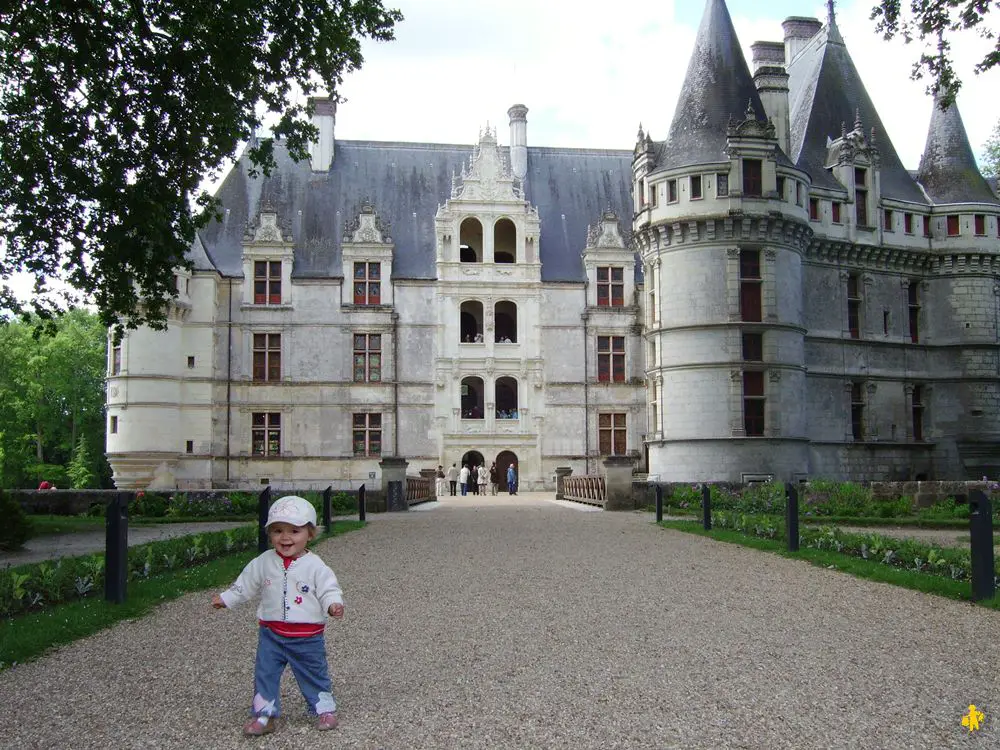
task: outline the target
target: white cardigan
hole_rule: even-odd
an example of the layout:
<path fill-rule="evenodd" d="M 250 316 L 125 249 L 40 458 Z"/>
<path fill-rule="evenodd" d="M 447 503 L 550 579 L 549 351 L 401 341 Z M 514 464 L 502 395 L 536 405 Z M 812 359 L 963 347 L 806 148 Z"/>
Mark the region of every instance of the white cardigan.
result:
<path fill-rule="evenodd" d="M 295 623 L 324 623 L 331 604 L 343 604 L 342 592 L 335 574 L 317 554 L 308 551 L 285 568 L 283 559 L 275 550 L 267 550 L 250 562 L 230 588 L 220 595 L 227 608 L 234 608 L 260 594 L 261 599 L 257 612 L 258 619 L 264 621 L 281 621 Z"/>

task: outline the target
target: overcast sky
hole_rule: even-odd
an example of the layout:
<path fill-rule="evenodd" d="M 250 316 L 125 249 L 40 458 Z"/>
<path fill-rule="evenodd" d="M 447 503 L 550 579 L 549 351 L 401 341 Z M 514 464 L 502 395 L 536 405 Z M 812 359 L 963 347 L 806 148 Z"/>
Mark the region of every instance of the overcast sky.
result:
<path fill-rule="evenodd" d="M 509 143 L 507 108 L 519 102 L 528 106 L 528 145 L 632 149 L 640 121 L 655 140 L 665 139 L 704 6 L 703 0 L 502 0 L 384 0 L 387 6 L 399 8 L 405 16 L 392 43 L 364 44 L 365 66 L 345 80 L 341 93 L 347 100 L 337 109 L 336 138 L 473 144 L 482 125 L 495 125 L 501 145 Z M 917 168 L 932 107 L 923 82 L 909 80 L 910 69 L 920 52 L 919 43 L 884 42 L 868 17 L 875 0 L 845 0 L 836 4 L 838 24 L 852 57 L 905 166 Z M 958 102 L 976 156 L 1000 116 L 1000 69 L 976 77 L 972 69 L 988 45 L 968 32 L 955 39 L 957 68 L 965 83 Z M 782 41 L 781 21 L 790 15 L 826 18 L 826 2 L 783 0 L 729 0 L 728 6 L 748 62 L 753 41 Z"/>

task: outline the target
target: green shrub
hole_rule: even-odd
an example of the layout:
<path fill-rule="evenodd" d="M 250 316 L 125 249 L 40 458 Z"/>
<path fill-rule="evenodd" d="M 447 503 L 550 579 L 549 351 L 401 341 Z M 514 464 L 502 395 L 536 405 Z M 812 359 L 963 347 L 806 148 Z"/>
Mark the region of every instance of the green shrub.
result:
<path fill-rule="evenodd" d="M 825 480 L 815 480 L 808 483 L 805 492 L 804 502 L 800 505 L 803 515 L 826 516 L 840 516 L 857 517 L 877 515 L 870 488 L 847 482 L 833 482 Z"/>
<path fill-rule="evenodd" d="M 957 503 L 954 497 L 950 497 L 944 500 L 936 502 L 929 506 L 918 509 L 917 513 L 917 517 L 924 520 L 957 519 L 969 518 L 970 512 L 969 505 L 965 503 Z"/>
<path fill-rule="evenodd" d="M 0 489 L 0 519 L 4 519 L 0 525 L 0 549 L 7 550 L 14 550 L 19 548 L 29 539 L 33 536 L 33 527 L 30 519 L 19 503 Z"/>
<path fill-rule="evenodd" d="M 169 502 L 168 498 L 156 493 L 150 492 L 138 491 L 129 505 L 129 516 L 140 516 L 152 518 L 164 517 L 167 513 Z"/>

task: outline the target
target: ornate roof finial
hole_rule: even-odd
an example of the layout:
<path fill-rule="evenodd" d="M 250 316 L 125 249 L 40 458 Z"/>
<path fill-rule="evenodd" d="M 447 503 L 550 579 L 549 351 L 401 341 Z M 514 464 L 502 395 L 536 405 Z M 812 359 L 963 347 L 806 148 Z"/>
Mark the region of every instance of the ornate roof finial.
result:
<path fill-rule="evenodd" d="M 856 108 L 855 130 L 862 131 L 862 124 L 860 114 L 860 109 Z"/>
<path fill-rule="evenodd" d="M 869 144 L 871 148 L 874 148 L 876 144 L 876 128 L 873 126 L 871 129 L 870 139 Z"/>
<path fill-rule="evenodd" d="M 828 16 L 828 24 L 832 26 L 835 24 L 835 4 L 834 0 L 827 0 Z"/>
<path fill-rule="evenodd" d="M 752 99 L 748 99 L 747 110 L 746 109 L 745 119 L 749 120 L 752 119 L 756 119 L 756 114 L 753 107 L 753 103 Z"/>
<path fill-rule="evenodd" d="M 841 127 L 841 138 L 846 138 L 847 131 L 846 130 L 846 123 L 842 120 Z"/>
<path fill-rule="evenodd" d="M 642 143 L 645 139 L 645 136 L 643 128 L 641 122 L 640 122 L 637 135 L 637 141 Z"/>

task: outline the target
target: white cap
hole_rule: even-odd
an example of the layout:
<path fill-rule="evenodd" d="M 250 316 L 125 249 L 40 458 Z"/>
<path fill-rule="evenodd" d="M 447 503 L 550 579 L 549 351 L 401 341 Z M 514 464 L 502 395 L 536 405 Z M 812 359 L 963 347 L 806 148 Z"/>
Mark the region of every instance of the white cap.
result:
<path fill-rule="evenodd" d="M 279 499 L 271 505 L 265 527 L 266 528 L 275 523 L 282 522 L 290 524 L 294 526 L 317 525 L 317 517 L 316 510 L 310 502 L 299 496 L 286 496 Z"/>

